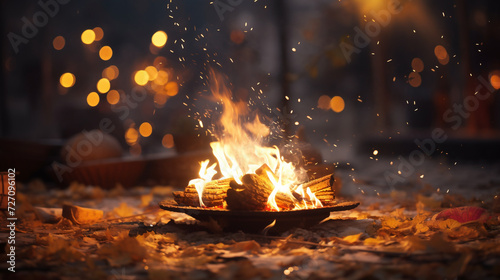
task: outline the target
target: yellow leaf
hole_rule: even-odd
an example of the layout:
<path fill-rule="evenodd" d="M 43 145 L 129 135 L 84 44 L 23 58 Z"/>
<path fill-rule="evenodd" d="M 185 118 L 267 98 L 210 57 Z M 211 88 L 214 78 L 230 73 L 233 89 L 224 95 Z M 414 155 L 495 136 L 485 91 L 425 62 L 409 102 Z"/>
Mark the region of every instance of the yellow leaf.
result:
<path fill-rule="evenodd" d="M 248 241 L 244 241 L 238 242 L 232 245 L 231 248 L 234 251 L 249 251 L 253 253 L 257 253 L 260 252 L 261 248 L 261 247 L 256 241 L 252 240 Z"/>
<path fill-rule="evenodd" d="M 350 244 L 352 244 L 358 242 L 362 233 L 358 233 L 360 234 L 351 235 L 344 237 L 343 240 L 344 241 Z"/>
<path fill-rule="evenodd" d="M 376 238 L 368 238 L 364 240 L 364 245 L 373 246 L 375 246 L 381 244 L 385 242 L 385 240 Z"/>
<path fill-rule="evenodd" d="M 388 227 L 394 229 L 401 225 L 402 223 L 402 222 L 392 217 L 390 217 L 381 222 L 383 227 Z"/>
<path fill-rule="evenodd" d="M 404 212 L 405 208 L 401 208 L 397 209 L 390 213 L 390 217 L 391 215 L 392 217 L 397 218 L 401 220 L 405 220 L 406 219 L 406 215 L 405 217 Z"/>
<path fill-rule="evenodd" d="M 451 219 L 447 219 L 447 220 L 437 222 L 440 229 L 453 229 L 461 226 L 462 224 L 459 222 L 455 220 Z"/>
<path fill-rule="evenodd" d="M 118 216 L 119 217 L 123 217 L 132 216 L 134 212 L 134 208 L 129 207 L 125 202 L 122 202 L 119 207 L 114 208 L 111 213 L 112 213 Z"/>
<path fill-rule="evenodd" d="M 486 237 L 488 234 L 488 232 L 484 226 L 484 224 L 480 222 L 473 222 L 475 223 L 470 223 L 464 224 L 449 231 L 447 231 L 448 237 L 452 238 L 453 239 L 458 239 L 463 240 L 474 239 L 482 237 Z"/>
<path fill-rule="evenodd" d="M 420 223 L 416 225 L 415 226 L 416 231 L 417 235 L 419 233 L 424 233 L 428 231 L 429 229 L 429 227 L 427 225 Z"/>

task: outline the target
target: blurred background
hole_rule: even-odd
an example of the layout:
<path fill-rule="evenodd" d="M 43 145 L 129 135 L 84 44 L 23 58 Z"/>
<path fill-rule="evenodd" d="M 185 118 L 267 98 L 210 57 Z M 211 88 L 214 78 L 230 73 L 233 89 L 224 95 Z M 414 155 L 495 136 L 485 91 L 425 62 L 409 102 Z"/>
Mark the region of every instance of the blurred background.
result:
<path fill-rule="evenodd" d="M 38 153 L 45 163 L 60 159 L 57 151 L 76 133 L 102 128 L 103 123 L 112 128 L 108 132 L 119 142 L 125 157 L 141 157 L 149 155 L 175 155 L 208 147 L 209 138 L 199 122 L 211 120 L 203 113 L 214 104 L 208 100 L 210 68 L 225 75 L 236 98 L 252 100 L 263 115 L 282 126 L 284 136 L 299 134 L 328 162 L 348 162 L 357 156 L 376 157 L 406 155 L 419 148 L 415 140 L 431 139 L 438 129 L 448 139 L 442 143 L 434 141 L 437 146 L 427 156 L 478 161 L 499 160 L 500 120 L 500 101 L 497 95 L 500 84 L 500 23 L 500 2 L 491 0 L 402 1 L 382 0 L 247 1 L 227 0 L 205 1 L 138 1 L 122 0 L 96 1 L 43 0 L 37 1 L 1 1 L 2 65 L 0 105 L 0 130 L 3 163 L 17 159 L 35 159 Z M 49 153 L 53 158 L 42 158 Z"/>

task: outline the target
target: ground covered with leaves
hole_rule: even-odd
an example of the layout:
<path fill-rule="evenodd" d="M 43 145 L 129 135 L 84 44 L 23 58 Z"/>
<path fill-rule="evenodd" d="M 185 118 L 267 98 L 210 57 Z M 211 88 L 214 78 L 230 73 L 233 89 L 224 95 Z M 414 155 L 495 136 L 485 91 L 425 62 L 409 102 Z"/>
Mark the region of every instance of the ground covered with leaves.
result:
<path fill-rule="evenodd" d="M 298 228 L 272 236 L 239 232 L 221 232 L 215 225 L 203 225 L 186 215 L 162 210 L 157 207 L 159 201 L 169 199 L 174 188 L 169 186 L 137 187 L 125 190 L 119 187 L 109 190 L 74 183 L 66 189 L 49 188 L 50 184 L 36 180 L 18 187 L 16 214 L 17 218 L 15 279 L 275 279 L 498 279 L 500 275 L 500 187 L 500 168 L 472 166 L 450 172 L 450 168 L 431 168 L 426 180 L 418 176 L 394 187 L 383 187 L 377 170 L 355 175 L 351 170 L 337 170 L 345 183 L 340 194 L 344 199 L 362 202 L 355 210 L 333 213 L 328 220 L 312 228 L 304 229 Z M 34 213 L 34 207 L 60 207 L 64 204 L 71 204 L 105 211 L 103 218 L 91 224 L 76 224 L 64 218 L 54 223 L 42 222 Z M 8 230 L 4 226 L 0 232 L 0 241 L 4 250 L 0 258 L 1 275 L 11 278 L 12 272 L 7 271 Z M 2 224 L 6 222 L 4 214 Z"/>

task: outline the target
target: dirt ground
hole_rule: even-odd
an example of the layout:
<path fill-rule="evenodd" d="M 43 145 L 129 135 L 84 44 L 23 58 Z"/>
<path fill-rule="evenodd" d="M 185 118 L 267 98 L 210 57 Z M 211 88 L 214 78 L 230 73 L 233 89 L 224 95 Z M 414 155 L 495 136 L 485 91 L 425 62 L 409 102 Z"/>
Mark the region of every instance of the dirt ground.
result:
<path fill-rule="evenodd" d="M 0 235 L 3 251 L 0 257 L 1 275 L 7 279 L 498 279 L 500 275 L 500 167 L 495 165 L 465 165 L 430 163 L 423 171 L 392 187 L 383 186 L 386 166 L 372 161 L 360 163 L 355 167 L 338 169 L 337 174 L 345 182 L 338 196 L 345 200 L 360 201 L 360 206 L 353 210 L 332 213 L 328 220 L 312 228 L 298 228 L 270 236 L 263 233 L 225 232 L 213 224 L 202 225 L 189 216 L 159 209 L 158 203 L 163 200 L 170 200 L 172 191 L 180 189 L 169 186 L 139 186 L 129 189 L 119 187 L 109 190 L 73 183 L 66 189 L 50 188 L 50 183 L 35 180 L 18 186 L 16 211 L 15 254 L 15 272 L 8 271 L 8 254 L 11 248 L 7 241 L 11 230 L 3 226 Z M 93 223 L 78 225 L 64 218 L 54 223 L 43 222 L 34 214 L 34 207 L 60 208 L 65 203 L 104 211 L 103 218 Z M 2 214 L 2 225 L 7 223 L 7 211 Z"/>

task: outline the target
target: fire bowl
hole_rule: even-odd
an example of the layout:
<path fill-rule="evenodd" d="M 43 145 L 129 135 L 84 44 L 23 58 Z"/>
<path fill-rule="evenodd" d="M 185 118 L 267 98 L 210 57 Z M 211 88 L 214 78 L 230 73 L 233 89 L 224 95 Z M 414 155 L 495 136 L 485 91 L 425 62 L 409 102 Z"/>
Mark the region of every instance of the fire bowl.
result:
<path fill-rule="evenodd" d="M 260 233 L 276 219 L 275 226 L 269 228 L 269 232 L 282 232 L 294 228 L 308 228 L 316 225 L 323 220 L 330 216 L 330 212 L 342 211 L 356 208 L 361 203 L 357 202 L 342 202 L 318 208 L 281 211 L 256 211 L 234 210 L 194 207 L 174 205 L 174 201 L 163 201 L 159 203 L 160 208 L 170 211 L 184 213 L 202 222 L 214 223 L 214 221 L 225 231 L 242 231 L 250 233 Z"/>

